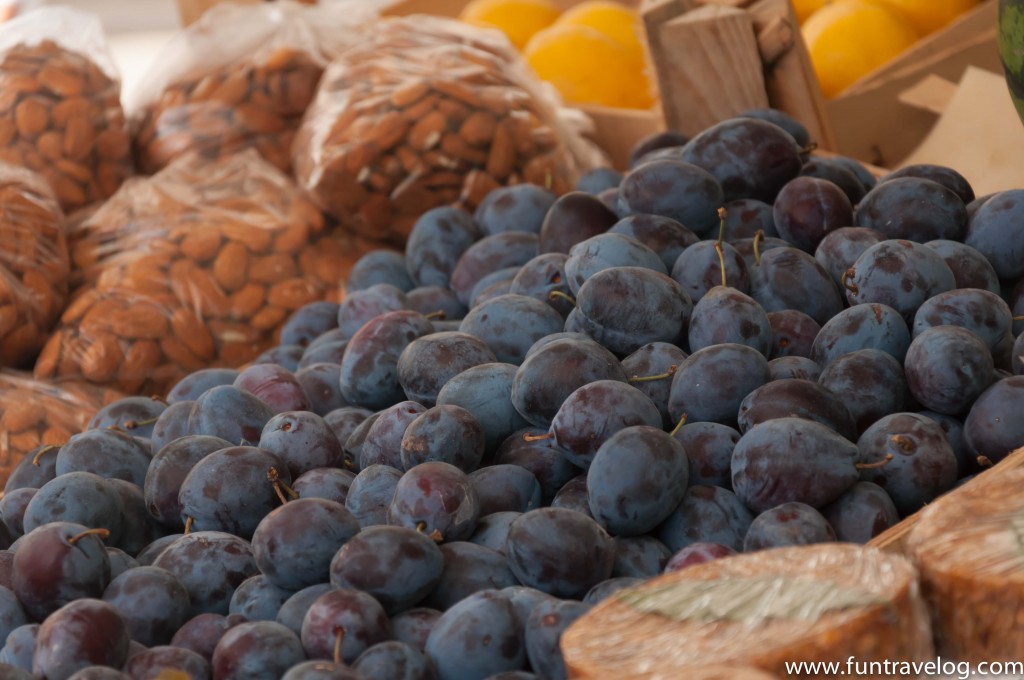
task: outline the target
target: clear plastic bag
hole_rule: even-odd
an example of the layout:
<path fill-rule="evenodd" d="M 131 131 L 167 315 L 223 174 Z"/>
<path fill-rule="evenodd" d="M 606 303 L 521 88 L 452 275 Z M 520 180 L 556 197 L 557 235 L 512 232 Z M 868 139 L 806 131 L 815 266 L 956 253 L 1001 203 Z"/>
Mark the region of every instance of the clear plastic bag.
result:
<path fill-rule="evenodd" d="M 370 238 L 403 244 L 415 220 L 424 212 L 439 205 L 458 204 L 472 210 L 494 187 L 528 181 L 562 194 L 572 188 L 579 174 L 601 159 L 595 149 L 559 121 L 556 103 L 524 65 L 503 33 L 437 17 L 415 16 L 381 21 L 371 25 L 365 41 L 345 51 L 329 65 L 297 135 L 294 150 L 294 173 L 324 209 L 346 226 Z"/>
<path fill-rule="evenodd" d="M 64 216 L 51 188 L 42 176 L 27 170 L 0 163 L 0 366 L 19 368 L 30 366 L 62 311 L 67 298 L 70 266 L 64 231 Z"/>
<path fill-rule="evenodd" d="M 40 172 L 52 186 L 63 208 L 69 211 L 109 197 L 132 172 L 131 142 L 120 100 L 120 82 L 107 47 L 99 19 L 95 15 L 65 7 L 43 7 L 0 26 L 0 161 Z"/>
<path fill-rule="evenodd" d="M 1006 469 L 1001 465 L 925 508 L 907 538 L 907 550 L 919 567 L 924 595 L 932 609 L 939 655 L 971 662 L 1019 661 L 1024 659 L 1024 468 Z"/>
<path fill-rule="evenodd" d="M 661 680 L 689 677 L 688 669 L 722 665 L 754 668 L 788 678 L 787 663 L 836 663 L 848 676 L 893 677 L 882 670 L 885 663 L 934 661 L 932 630 L 918 582 L 918 573 L 908 558 L 861 546 L 833 543 L 746 553 L 695 565 L 617 592 L 575 622 L 562 636 L 561 647 L 571 677 L 583 679 L 614 678 Z M 809 677 L 834 677 L 823 671 L 799 675 Z M 848 668 L 851 658 L 862 666 Z"/>
<path fill-rule="evenodd" d="M 15 466 L 32 450 L 42 445 L 62 445 L 73 435 L 84 430 L 98 409 L 124 396 L 113 391 L 78 383 L 54 383 L 34 380 L 29 374 L 12 371 L 0 372 L 0 490 Z"/>
<path fill-rule="evenodd" d="M 354 2 L 343 11 L 280 0 L 272 4 L 243 5 L 223 4 L 210 9 L 199 21 L 177 35 L 159 55 L 141 90 L 132 93 L 128 105 L 134 136 L 135 157 L 141 172 L 154 173 L 185 152 L 196 151 L 211 159 L 253 147 L 280 170 L 289 171 L 291 164 L 290 154 L 295 131 L 315 91 L 329 58 L 360 37 L 355 27 L 376 16 L 367 6 Z"/>
<path fill-rule="evenodd" d="M 210 366 L 242 366 L 272 345 L 282 324 L 293 311 L 314 300 L 337 300 L 352 263 L 370 247 L 346 233 L 329 229 L 320 212 L 285 175 L 251 151 L 210 161 L 193 154 L 182 157 L 152 177 L 133 179 L 102 207 L 83 220 L 73 238 L 73 260 L 80 268 L 81 285 L 40 355 L 35 368 L 36 378 L 82 379 L 133 394 L 162 394 L 186 373 Z"/>

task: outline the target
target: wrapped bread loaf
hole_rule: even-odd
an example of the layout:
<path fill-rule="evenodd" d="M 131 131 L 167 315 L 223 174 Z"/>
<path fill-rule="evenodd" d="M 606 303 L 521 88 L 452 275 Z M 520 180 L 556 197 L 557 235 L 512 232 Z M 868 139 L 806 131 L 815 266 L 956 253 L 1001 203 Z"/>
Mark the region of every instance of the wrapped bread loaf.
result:
<path fill-rule="evenodd" d="M 920 569 L 923 594 L 931 607 L 939 654 L 972 662 L 1017 661 L 1024 659 L 1024 469 L 997 468 L 923 510 L 907 538 L 907 551 Z"/>
<path fill-rule="evenodd" d="M 919 592 L 916 570 L 906 558 L 851 544 L 823 544 L 747 553 L 689 567 L 616 593 L 576 621 L 562 636 L 562 651 L 571 678 L 625 678 L 649 680 L 690 677 L 687 669 L 719 665 L 749 667 L 787 678 L 786 663 L 836 662 L 844 669 L 851 656 L 861 665 L 857 675 L 871 662 L 922 662 L 933 659 L 932 636 L 926 608 Z M 810 672 L 800 677 L 834 677 L 826 673 L 816 676 Z M 880 671 L 875 676 L 868 672 L 862 677 L 889 677 Z"/>
<path fill-rule="evenodd" d="M 563 194 L 574 185 L 578 173 L 594 161 L 593 149 L 559 123 L 553 103 L 521 62 L 503 34 L 440 18 L 418 16 L 380 21 L 370 26 L 365 41 L 339 55 L 326 69 L 317 94 L 299 130 L 294 149 L 295 175 L 324 209 L 346 226 L 370 238 L 403 244 L 416 218 L 431 208 L 456 203 L 472 210 L 492 188 L 527 181 Z"/>
<path fill-rule="evenodd" d="M 132 179 L 105 205 L 84 219 L 72 239 L 72 259 L 78 271 L 80 285 L 34 367 L 37 378 L 80 379 L 132 394 L 163 394 L 169 386 L 191 371 L 212 366 L 236 367 L 250 361 L 273 344 L 280 327 L 292 312 L 311 301 L 339 299 L 350 266 L 368 248 L 349 234 L 329 229 L 318 209 L 280 172 L 251 150 L 231 157 L 208 161 L 194 154 L 183 157 L 152 177 Z"/>
<path fill-rule="evenodd" d="M 120 99 L 120 84 L 97 16 L 65 7 L 49 7 L 33 11 L 0 27 L 0 161 L 40 172 L 52 186 L 63 208 L 70 211 L 109 197 L 132 172 L 130 137 Z"/>
<path fill-rule="evenodd" d="M 0 365 L 15 368 L 30 366 L 62 311 L 67 298 L 70 272 L 69 257 L 65 238 L 63 213 L 52 189 L 42 176 L 29 170 L 0 163 Z"/>
<path fill-rule="evenodd" d="M 33 380 L 31 375 L 12 371 L 0 373 L 0 489 L 13 469 L 32 450 L 42 445 L 62 445 L 73 435 L 85 429 L 98 409 L 124 396 L 114 391 L 74 382 L 54 383 Z"/>
<path fill-rule="evenodd" d="M 291 148 L 296 130 L 316 90 L 317 83 L 331 56 L 359 38 L 354 28 L 376 15 L 369 8 L 354 2 L 344 12 L 282 0 L 272 4 L 234 5 L 229 3 L 213 7 L 200 20 L 175 36 L 159 55 L 139 90 L 132 92 L 128 100 L 137 166 L 145 173 L 156 172 L 181 155 L 195 151 L 208 158 L 220 158 L 252 147 L 278 168 L 287 172 L 291 165 Z"/>

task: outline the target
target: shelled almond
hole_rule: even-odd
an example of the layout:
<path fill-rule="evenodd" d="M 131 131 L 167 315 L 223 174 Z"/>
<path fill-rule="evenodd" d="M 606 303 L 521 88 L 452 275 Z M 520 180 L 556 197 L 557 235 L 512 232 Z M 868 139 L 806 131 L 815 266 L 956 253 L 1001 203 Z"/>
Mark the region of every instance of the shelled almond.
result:
<path fill-rule="evenodd" d="M 527 181 L 544 186 L 559 194 L 571 188 L 577 163 L 543 98 L 535 95 L 510 46 L 477 37 L 468 39 L 465 27 L 440 20 L 419 18 L 414 22 L 399 20 L 381 22 L 364 44 L 346 51 L 326 69 L 318 92 L 297 135 L 294 160 L 296 176 L 325 210 L 347 227 L 371 238 L 403 243 L 417 217 L 430 208 L 452 203 L 473 209 L 492 188 Z"/>
<path fill-rule="evenodd" d="M 286 177 L 252 152 L 210 161 L 191 153 L 150 178 L 132 180 L 111 200 L 77 227 L 71 253 L 83 283 L 64 313 L 59 328 L 43 350 L 35 369 L 37 377 L 76 377 L 131 393 L 161 393 L 188 372 L 210 366 L 239 366 L 272 345 L 277 332 L 290 313 L 312 300 L 337 299 L 348 269 L 365 248 L 352 237 L 331 231 L 319 211 Z"/>
<path fill-rule="evenodd" d="M 132 172 L 131 145 L 120 100 L 120 83 L 85 55 L 66 49 L 51 39 L 34 44 L 19 44 L 0 54 L 0 160 L 41 173 L 51 184 L 63 208 L 72 210 L 109 197 Z"/>
<path fill-rule="evenodd" d="M 135 156 L 139 169 L 146 173 L 156 172 L 178 157 L 190 151 L 196 151 L 208 158 L 220 158 L 248 148 L 256 148 L 264 158 L 283 171 L 289 171 L 291 164 L 290 152 L 296 129 L 314 93 L 323 69 L 322 62 L 303 50 L 281 46 L 259 60 L 246 59 L 173 83 L 160 94 L 159 98 L 145 107 L 135 124 Z"/>
<path fill-rule="evenodd" d="M 105 405 L 123 396 L 114 391 L 86 384 L 71 382 L 58 384 L 33 380 L 30 375 L 12 372 L 0 373 L 0 486 L 4 483 L 11 471 L 24 456 L 43 445 L 62 445 L 73 435 L 85 429 L 95 412 Z"/>
<path fill-rule="evenodd" d="M 30 363 L 44 343 L 53 325 L 59 317 L 67 298 L 70 268 L 69 259 L 65 238 L 63 213 L 49 184 L 37 173 L 0 163 L 0 366 L 21 367 Z"/>

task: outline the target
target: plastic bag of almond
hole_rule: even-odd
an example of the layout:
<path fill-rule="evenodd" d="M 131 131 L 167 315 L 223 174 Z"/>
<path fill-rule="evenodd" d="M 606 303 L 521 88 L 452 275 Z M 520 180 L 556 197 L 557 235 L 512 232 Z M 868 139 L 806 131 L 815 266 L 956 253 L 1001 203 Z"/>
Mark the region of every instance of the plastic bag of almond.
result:
<path fill-rule="evenodd" d="M 42 176 L 26 169 L 0 163 L 0 366 L 19 368 L 30 367 L 61 313 L 67 298 L 69 281 L 69 258 L 64 232 L 64 216 L 53 190 Z"/>
<path fill-rule="evenodd" d="M 425 210 L 454 203 L 471 210 L 495 187 L 529 181 L 561 194 L 572 188 L 579 174 L 600 161 L 600 152 L 559 120 L 556 102 L 522 62 L 503 33 L 437 17 L 415 16 L 378 21 L 369 27 L 365 41 L 345 51 L 329 65 L 295 139 L 294 174 L 320 205 L 346 227 L 368 237 L 403 245 L 414 222 Z"/>
<path fill-rule="evenodd" d="M 34 380 L 30 374 L 13 371 L 0 372 L 0 489 L 16 465 L 28 455 L 38 453 L 46 446 L 61 446 L 73 435 L 85 429 L 98 409 L 124 396 L 115 391 L 77 382 L 58 383 Z"/>
<path fill-rule="evenodd" d="M 72 238 L 72 257 L 81 283 L 35 365 L 36 378 L 79 379 L 132 394 L 162 394 L 185 374 L 204 367 L 241 366 L 272 346 L 283 323 L 293 311 L 314 300 L 338 300 L 352 263 L 371 247 L 346 232 L 329 228 L 320 211 L 284 174 L 251 151 L 210 161 L 190 153 L 150 178 L 133 178 L 106 204 L 83 219 Z"/>
<path fill-rule="evenodd" d="M 132 172 L 131 144 L 120 100 L 120 84 L 99 20 L 95 15 L 65 7 L 43 7 L 0 26 L 0 161 L 38 171 L 50 182 L 63 208 L 69 211 L 109 197 Z"/>
<path fill-rule="evenodd" d="M 376 17 L 376 12 L 358 2 L 346 3 L 345 11 L 283 0 L 253 5 L 222 4 L 211 8 L 199 21 L 177 34 L 158 56 L 140 88 L 125 97 L 134 135 L 134 151 L 139 169 L 149 175 L 184 153 L 195 150 L 208 158 L 222 157 L 250 147 L 257 149 L 265 159 L 287 173 L 291 166 L 291 148 L 296 128 L 314 94 L 324 68 L 332 56 L 360 37 L 355 27 Z"/>

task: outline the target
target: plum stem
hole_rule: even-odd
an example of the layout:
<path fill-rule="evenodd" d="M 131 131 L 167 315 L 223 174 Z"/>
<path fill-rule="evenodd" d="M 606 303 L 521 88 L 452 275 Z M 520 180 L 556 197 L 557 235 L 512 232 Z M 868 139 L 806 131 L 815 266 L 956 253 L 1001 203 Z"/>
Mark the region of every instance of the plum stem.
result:
<path fill-rule="evenodd" d="M 576 305 L 576 300 L 572 296 L 567 294 L 562 291 L 557 290 L 553 290 L 548 293 L 548 297 L 550 300 L 563 299 L 567 301 L 574 306 Z"/>
<path fill-rule="evenodd" d="M 805 146 L 799 148 L 799 152 L 801 155 L 813 152 L 818 148 L 818 143 L 815 141 L 811 141 Z"/>
<path fill-rule="evenodd" d="M 686 422 L 688 418 L 688 414 L 684 413 L 679 420 L 670 433 L 669 432 L 670 436 L 675 437 L 682 428 Z"/>
<path fill-rule="evenodd" d="M 446 317 L 444 310 L 438 310 L 424 315 L 425 318 L 431 320 L 437 319 L 438 320 L 444 320 Z"/>
<path fill-rule="evenodd" d="M 658 374 L 646 376 L 635 375 L 627 379 L 629 383 L 634 383 L 647 382 L 664 379 L 674 376 L 678 368 L 678 365 L 670 365 L 666 372 Z"/>
<path fill-rule="evenodd" d="M 720 265 L 721 279 L 722 288 L 727 286 L 727 282 L 724 251 L 721 242 L 715 242 L 714 248 L 718 256 Z"/>
<path fill-rule="evenodd" d="M 32 465 L 38 467 L 40 466 L 40 462 L 43 455 L 52 450 L 58 449 L 59 447 L 55 445 L 47 445 L 40 449 L 32 459 Z"/>
<path fill-rule="evenodd" d="M 149 398 L 154 401 L 164 404 L 166 406 L 170 405 L 166 399 L 159 395 L 151 395 Z"/>
<path fill-rule="evenodd" d="M 725 222 L 727 214 L 727 211 L 723 205 L 717 209 L 717 214 L 719 218 L 719 234 L 716 243 L 721 245 L 724 241 L 725 231 Z"/>
<path fill-rule="evenodd" d="M 341 654 L 342 643 L 344 639 L 346 631 L 342 626 L 334 626 L 335 639 L 333 653 L 334 664 L 343 665 Z"/>
<path fill-rule="evenodd" d="M 432 540 L 437 543 L 443 542 L 444 538 L 440 531 L 435 529 L 427 535 Z M 418 521 L 414 529 L 419 533 L 424 534 L 427 527 L 426 522 Z"/>
<path fill-rule="evenodd" d="M 889 463 L 893 458 L 893 454 L 887 454 L 883 460 L 872 463 L 857 463 L 853 466 L 858 470 L 871 469 L 875 469 L 883 467 Z"/>
<path fill-rule="evenodd" d="M 1019 321 L 1024 320 L 1024 315 L 1020 315 L 1022 316 L 1013 316 L 1010 318 L 1014 321 Z"/>
<path fill-rule="evenodd" d="M 543 433 L 545 434 L 534 435 L 527 432 L 523 434 L 523 440 L 529 442 L 548 440 L 554 438 L 554 434 L 551 432 Z"/>
<path fill-rule="evenodd" d="M 193 523 L 193 516 L 186 516 L 186 519 L 183 534 L 186 535 L 190 535 Z"/>
<path fill-rule="evenodd" d="M 755 266 L 760 266 L 761 260 L 760 243 L 762 243 L 765 238 L 765 234 L 762 228 L 755 233 L 753 240 L 753 249 L 755 261 Z"/>
<path fill-rule="evenodd" d="M 158 421 L 159 417 L 153 417 L 141 421 L 131 420 L 126 421 L 122 424 L 125 429 L 131 430 L 154 424 Z"/>
<path fill-rule="evenodd" d="M 852 267 L 843 272 L 841 279 L 841 283 L 843 287 L 854 295 L 859 295 L 859 288 L 856 284 L 852 282 L 852 279 L 855 275 L 855 271 Z"/>
<path fill-rule="evenodd" d="M 267 471 L 267 478 L 270 481 L 275 492 L 283 504 L 287 503 L 289 499 L 285 497 L 286 492 L 291 499 L 297 499 L 299 494 L 280 478 L 280 474 L 276 468 L 272 467 Z"/>
<path fill-rule="evenodd" d="M 71 545 L 75 545 L 80 540 L 84 537 L 92 535 L 98 536 L 105 541 L 110 535 L 110 530 L 103 528 L 93 528 L 82 532 L 68 539 L 68 543 Z"/>
<path fill-rule="evenodd" d="M 983 455 L 979 455 L 976 459 L 977 462 L 981 468 L 986 469 L 992 467 L 994 464 L 989 458 Z"/>

